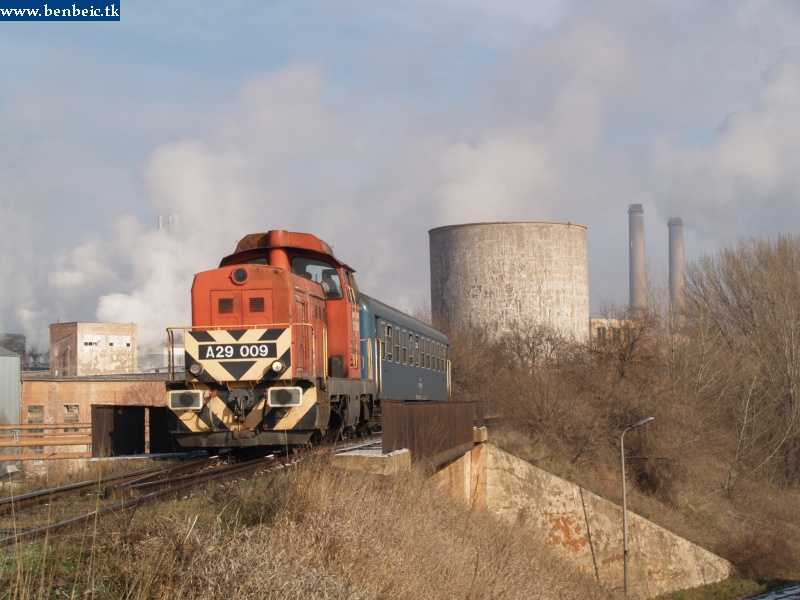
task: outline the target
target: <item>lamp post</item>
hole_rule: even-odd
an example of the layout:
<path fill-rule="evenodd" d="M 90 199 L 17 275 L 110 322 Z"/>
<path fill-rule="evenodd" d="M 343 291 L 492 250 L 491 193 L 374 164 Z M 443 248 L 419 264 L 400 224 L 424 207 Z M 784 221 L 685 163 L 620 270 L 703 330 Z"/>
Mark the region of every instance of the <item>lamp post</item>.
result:
<path fill-rule="evenodd" d="M 624 438 L 626 432 L 646 424 L 654 420 L 654 417 L 646 417 L 627 427 L 623 430 L 620 440 L 621 453 L 622 481 L 623 522 L 623 584 L 625 597 L 627 597 L 628 583 L 628 555 L 627 532 L 626 486 L 625 467 Z"/>

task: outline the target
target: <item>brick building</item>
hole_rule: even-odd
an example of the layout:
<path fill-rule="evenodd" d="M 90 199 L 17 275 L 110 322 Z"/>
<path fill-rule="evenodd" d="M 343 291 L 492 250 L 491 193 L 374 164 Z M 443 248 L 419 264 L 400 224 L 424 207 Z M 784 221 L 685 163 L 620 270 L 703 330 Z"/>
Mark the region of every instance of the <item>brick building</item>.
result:
<path fill-rule="evenodd" d="M 99 323 L 71 323 L 50 324 L 50 374 L 54 377 L 76 377 L 115 374 L 131 374 L 137 372 L 137 326 L 133 324 Z"/>
<path fill-rule="evenodd" d="M 124 376 L 116 375 L 65 378 L 24 373 L 22 380 L 22 411 L 20 422 L 56 424 L 61 423 L 89 423 L 91 418 L 91 404 L 108 405 L 161 407 L 165 406 L 165 388 L 166 374 L 140 374 Z"/>

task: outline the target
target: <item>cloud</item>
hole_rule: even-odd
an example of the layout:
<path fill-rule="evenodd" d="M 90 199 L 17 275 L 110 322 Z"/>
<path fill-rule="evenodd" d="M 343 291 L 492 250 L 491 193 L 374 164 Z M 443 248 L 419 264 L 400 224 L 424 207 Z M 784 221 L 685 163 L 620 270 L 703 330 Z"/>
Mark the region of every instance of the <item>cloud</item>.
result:
<path fill-rule="evenodd" d="M 722 125 L 716 138 L 706 147 L 690 148 L 666 137 L 655 154 L 655 166 L 662 178 L 671 181 L 666 200 L 674 211 L 684 215 L 684 220 L 704 236 L 728 242 L 745 233 L 761 234 L 797 228 L 800 224 L 796 201 L 800 194 L 800 171 L 796 168 L 800 157 L 800 56 L 795 50 L 784 53 L 765 73 L 762 86 L 749 108 L 730 114 Z"/>
<path fill-rule="evenodd" d="M 549 211 L 539 199 L 547 197 L 556 188 L 557 174 L 551 161 L 549 149 L 545 145 L 532 140 L 499 134 L 489 133 L 477 144 L 459 143 L 446 150 L 441 157 L 441 175 L 443 182 L 435 194 L 439 201 L 438 210 L 439 221 L 449 223 L 455 219 L 462 222 L 525 220 L 528 215 L 538 213 L 544 218 Z M 538 205 L 539 210 L 532 209 L 532 205 Z"/>

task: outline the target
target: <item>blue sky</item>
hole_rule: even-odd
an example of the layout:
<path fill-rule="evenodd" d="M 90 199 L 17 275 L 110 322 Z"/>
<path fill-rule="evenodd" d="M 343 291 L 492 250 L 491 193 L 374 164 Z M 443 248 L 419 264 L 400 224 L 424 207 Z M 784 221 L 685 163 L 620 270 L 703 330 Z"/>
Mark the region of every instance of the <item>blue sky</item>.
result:
<path fill-rule="evenodd" d="M 33 343 L 46 345 L 48 322 L 84 320 L 136 321 L 143 346 L 162 340 L 164 327 L 188 323 L 191 274 L 213 266 L 245 233 L 280 228 L 310 231 L 331 243 L 340 257 L 355 267 L 363 290 L 409 311 L 429 302 L 428 229 L 474 221 L 566 221 L 587 225 L 592 309 L 627 302 L 627 206 L 644 204 L 647 258 L 654 282 L 666 280 L 668 217 L 683 217 L 688 261 L 746 236 L 796 232 L 800 222 L 800 4 L 790 1 L 743 0 L 542 2 L 458 0 L 229 2 L 140 0 L 121 4 L 119 23 L 0 22 L 0 331 L 26 333 Z M 155 231 L 158 215 L 180 215 L 180 232 L 171 236 Z"/>

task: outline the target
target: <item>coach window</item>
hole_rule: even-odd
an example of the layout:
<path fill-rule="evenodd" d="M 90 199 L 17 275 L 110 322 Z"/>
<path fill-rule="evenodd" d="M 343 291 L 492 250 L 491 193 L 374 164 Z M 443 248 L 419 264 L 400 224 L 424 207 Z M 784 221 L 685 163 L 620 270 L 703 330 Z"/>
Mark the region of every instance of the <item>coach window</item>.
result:
<path fill-rule="evenodd" d="M 394 334 L 395 356 L 395 362 L 400 362 L 400 332 L 399 328 L 395 327 Z"/>
<path fill-rule="evenodd" d="M 408 337 L 408 365 L 413 366 L 414 362 L 414 354 L 413 347 L 414 349 L 413 338 L 413 333 L 409 332 Z"/>
<path fill-rule="evenodd" d="M 405 365 L 408 363 L 408 351 L 407 338 L 407 334 L 406 330 L 402 330 L 401 340 L 402 352 L 402 356 L 401 363 Z"/>
<path fill-rule="evenodd" d="M 393 328 L 391 325 L 387 325 L 386 328 L 385 343 L 386 353 L 385 357 L 387 361 L 392 361 L 393 356 L 392 351 L 393 345 L 392 335 L 393 337 Z"/>
<path fill-rule="evenodd" d="M 415 335 L 414 352 L 414 360 L 415 366 L 420 367 L 420 335 Z"/>

